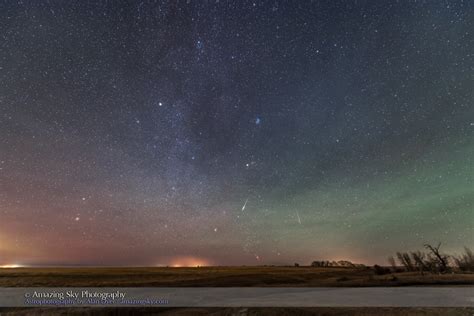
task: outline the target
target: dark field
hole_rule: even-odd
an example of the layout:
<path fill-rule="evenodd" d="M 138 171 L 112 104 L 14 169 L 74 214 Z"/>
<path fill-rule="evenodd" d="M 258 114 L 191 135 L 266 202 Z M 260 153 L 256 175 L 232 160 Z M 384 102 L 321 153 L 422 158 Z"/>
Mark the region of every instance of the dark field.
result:
<path fill-rule="evenodd" d="M 16 316 L 21 315 L 28 316 L 71 315 L 77 316 L 82 315 L 94 316 L 98 315 L 117 316 L 139 315 L 186 316 L 202 316 L 206 315 L 219 316 L 258 316 L 262 315 L 277 316 L 305 316 L 309 315 L 328 316 L 407 316 L 472 316 L 474 313 L 474 308 L 343 308 L 320 307 L 316 308 L 138 308 L 134 309 L 128 308 L 72 308 L 66 309 L 62 308 L 10 309 L 7 311 L 0 310 L 0 316 Z"/>
<path fill-rule="evenodd" d="M 376 275 L 372 269 L 366 268 L 336 268 L 286 267 L 210 267 L 188 268 L 89 268 L 28 268 L 0 269 L 0 287 L 77 287 L 81 286 L 90 287 L 231 287 L 257 286 L 262 287 L 293 287 L 344 286 L 348 287 L 367 286 L 453 285 L 474 285 L 474 274 L 447 274 L 443 275 L 429 274 L 422 276 L 416 272 Z"/>
<path fill-rule="evenodd" d="M 0 287 L 171 287 L 230 287 L 234 286 L 285 287 L 345 286 L 349 287 L 368 286 L 463 286 L 474 285 L 474 274 L 457 274 L 435 275 L 429 274 L 421 276 L 417 273 L 399 273 L 383 275 L 376 275 L 372 269 L 356 268 L 267 267 L 201 267 L 197 268 L 32 268 L 0 269 Z M 18 308 L 0 309 L 0 316 L 11 315 L 108 315 L 112 316 L 141 314 L 148 315 L 305 315 L 325 315 L 329 316 L 354 315 L 379 315 L 390 316 L 413 315 L 463 315 L 470 316 L 474 315 L 474 309 L 470 308 L 339 308 L 316 307 L 318 308 L 138 308 L 134 309 L 128 308 Z"/>

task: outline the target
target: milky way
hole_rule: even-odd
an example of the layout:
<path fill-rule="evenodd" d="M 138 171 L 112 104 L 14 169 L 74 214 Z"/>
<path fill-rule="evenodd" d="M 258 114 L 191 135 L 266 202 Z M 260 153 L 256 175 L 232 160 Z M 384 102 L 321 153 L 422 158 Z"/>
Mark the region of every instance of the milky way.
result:
<path fill-rule="evenodd" d="M 1 1 L 0 9 L 0 264 L 180 265 L 197 264 L 305 264 L 317 259 L 347 259 L 364 263 L 384 262 L 394 251 L 420 248 L 425 242 L 442 242 L 444 250 L 455 252 L 474 244 L 474 75 L 474 1 L 264 1 L 187 1 Z"/>

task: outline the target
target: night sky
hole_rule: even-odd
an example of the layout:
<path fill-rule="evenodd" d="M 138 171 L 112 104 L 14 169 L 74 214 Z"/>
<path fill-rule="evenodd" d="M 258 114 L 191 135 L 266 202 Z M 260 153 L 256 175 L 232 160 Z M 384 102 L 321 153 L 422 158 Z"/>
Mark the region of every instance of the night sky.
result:
<path fill-rule="evenodd" d="M 350 260 L 363 263 L 383 263 L 394 251 L 420 249 L 425 242 L 442 242 L 444 251 L 455 253 L 474 244 L 474 1 L 189 1 L 31 1 L 0 1 L 0 264 L 49 265 L 204 265 L 307 264 L 314 260 Z"/>

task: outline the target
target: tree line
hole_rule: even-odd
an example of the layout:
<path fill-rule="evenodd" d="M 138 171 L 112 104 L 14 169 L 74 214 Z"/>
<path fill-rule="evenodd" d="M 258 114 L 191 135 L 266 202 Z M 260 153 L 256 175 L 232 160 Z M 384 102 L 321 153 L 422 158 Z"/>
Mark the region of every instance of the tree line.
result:
<path fill-rule="evenodd" d="M 436 273 L 448 273 L 456 270 L 464 272 L 474 272 L 474 254 L 468 247 L 464 247 L 464 252 L 460 255 L 448 255 L 440 251 L 441 243 L 439 243 L 436 247 L 426 243 L 424 246 L 425 251 L 397 252 L 395 256 L 388 257 L 388 261 L 391 267 L 391 271 L 387 268 L 381 267 L 376 265 L 374 267 L 379 274 L 394 272 L 411 271 L 418 271 L 422 276 L 425 272 Z"/>

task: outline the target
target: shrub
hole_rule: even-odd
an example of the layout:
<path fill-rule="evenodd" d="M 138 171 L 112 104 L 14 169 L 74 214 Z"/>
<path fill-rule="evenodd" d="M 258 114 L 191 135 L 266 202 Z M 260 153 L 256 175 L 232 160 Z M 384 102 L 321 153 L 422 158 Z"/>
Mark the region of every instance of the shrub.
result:
<path fill-rule="evenodd" d="M 391 273 L 391 270 L 389 268 L 380 266 L 379 265 L 375 265 L 373 266 L 375 274 L 378 275 L 382 275 Z"/>

